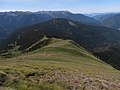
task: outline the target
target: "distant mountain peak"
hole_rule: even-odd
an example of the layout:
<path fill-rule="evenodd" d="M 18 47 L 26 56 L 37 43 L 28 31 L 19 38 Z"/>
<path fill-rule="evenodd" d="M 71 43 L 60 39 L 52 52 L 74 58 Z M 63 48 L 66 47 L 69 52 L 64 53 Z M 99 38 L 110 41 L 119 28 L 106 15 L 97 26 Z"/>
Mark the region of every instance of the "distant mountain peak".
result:
<path fill-rule="evenodd" d="M 116 14 L 106 19 L 102 22 L 102 25 L 106 26 L 110 28 L 119 29 L 120 27 L 120 13 Z"/>
<path fill-rule="evenodd" d="M 35 13 L 45 14 L 49 14 L 51 13 L 54 14 L 52 13 L 64 14 L 73 14 L 71 12 L 67 11 L 39 11 Z"/>

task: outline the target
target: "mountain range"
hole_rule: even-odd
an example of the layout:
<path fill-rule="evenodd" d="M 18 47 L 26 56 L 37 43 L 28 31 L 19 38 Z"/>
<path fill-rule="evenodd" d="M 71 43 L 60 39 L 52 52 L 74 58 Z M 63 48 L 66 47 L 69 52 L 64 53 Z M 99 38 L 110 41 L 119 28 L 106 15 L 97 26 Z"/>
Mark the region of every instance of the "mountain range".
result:
<path fill-rule="evenodd" d="M 39 45 L 39 43 L 41 44 L 41 39 L 46 36 L 46 37 L 51 38 L 69 39 L 74 41 L 94 54 L 94 53 L 104 51 L 106 50 L 104 49 L 109 47 L 109 48 L 113 47 L 120 48 L 119 46 L 120 44 L 120 32 L 119 30 L 111 29 L 106 27 L 100 26 L 87 25 L 76 21 L 74 21 L 67 19 L 54 19 L 49 21 L 37 24 L 35 24 L 31 26 L 29 26 L 15 30 L 6 40 L 4 40 L 0 46 L 1 46 L 1 53 L 5 52 L 6 53 L 8 49 L 13 48 L 13 46 L 21 46 L 17 49 L 23 52 L 27 51 L 25 50 L 29 51 L 29 46 L 33 50 L 31 46 L 37 43 L 37 45 Z M 49 39 L 43 42 L 43 46 L 45 44 L 46 45 L 49 41 Z M 113 61 L 109 63 L 114 63 L 114 61 Z M 7 49 L 6 50 L 6 51 L 3 50 Z M 116 66 L 119 67 L 119 65 Z"/>
<path fill-rule="evenodd" d="M 109 28 L 120 29 L 120 14 L 117 14 L 113 16 L 106 19 L 102 22 L 102 25 L 109 27 Z"/>
<path fill-rule="evenodd" d="M 92 16 L 92 18 L 93 18 L 101 22 L 102 22 L 107 19 L 119 13 L 103 13 L 101 14 L 97 14 Z"/>
<path fill-rule="evenodd" d="M 70 19 L 74 21 L 78 21 L 80 22 L 93 24 L 97 24 L 100 23 L 96 20 L 92 18 L 86 16 L 82 14 L 74 14 L 70 12 L 66 11 L 47 11 L 31 12 L 21 12 L 23 11 L 19 12 L 17 11 L 15 12 L 0 12 L 0 39 L 6 38 L 12 31 L 18 28 L 19 28 L 30 25 L 35 24 L 42 22 L 44 22 L 50 20 L 54 18 L 63 18 Z"/>
<path fill-rule="evenodd" d="M 119 31 L 120 27 L 120 21 L 119 23 L 120 19 L 120 15 L 119 12 L 115 12 L 117 13 L 103 13 L 91 14 L 87 14 L 87 16 L 91 17 L 99 21 L 100 23 L 100 25 L 108 27 L 114 29 L 118 29 Z"/>
<path fill-rule="evenodd" d="M 10 89 L 11 90 L 120 90 L 120 63 L 119 65 L 120 59 L 120 41 L 119 18 L 119 13 L 107 14 L 103 14 L 105 15 L 98 14 L 94 16 L 90 17 L 86 16 L 82 14 L 74 14 L 70 12 L 66 11 L 40 11 L 38 12 L 1 12 L 0 15 L 0 89 L 6 90 Z M 117 26 L 111 26 L 111 24 L 115 24 Z"/>

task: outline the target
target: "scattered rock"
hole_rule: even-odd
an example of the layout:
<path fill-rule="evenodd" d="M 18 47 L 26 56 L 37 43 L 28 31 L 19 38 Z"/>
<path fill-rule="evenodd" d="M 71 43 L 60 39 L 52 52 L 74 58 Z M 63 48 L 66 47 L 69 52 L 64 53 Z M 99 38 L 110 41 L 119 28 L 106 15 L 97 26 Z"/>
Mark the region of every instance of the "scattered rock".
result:
<path fill-rule="evenodd" d="M 8 78 L 6 73 L 1 71 L 0 72 L 0 85 L 4 85 L 3 84 Z"/>

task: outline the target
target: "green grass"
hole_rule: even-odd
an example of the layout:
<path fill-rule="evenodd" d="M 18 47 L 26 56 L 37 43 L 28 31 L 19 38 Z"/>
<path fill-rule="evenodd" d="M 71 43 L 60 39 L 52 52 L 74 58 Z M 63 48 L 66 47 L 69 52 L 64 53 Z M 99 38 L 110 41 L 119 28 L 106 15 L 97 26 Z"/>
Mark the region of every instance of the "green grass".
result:
<path fill-rule="evenodd" d="M 103 62 L 95 57 L 90 53 L 88 52 L 83 48 L 79 46 L 76 46 L 75 43 L 69 40 L 53 39 L 53 40 L 50 44 L 35 51 L 27 53 L 22 54 L 22 55 L 17 57 L 0 60 L 0 71 L 6 75 L 8 79 L 3 83 L 2 87 L 13 89 L 22 90 L 73 90 L 74 88 L 78 88 L 78 90 L 83 90 L 83 89 L 86 85 L 85 83 L 84 85 L 85 79 L 91 79 L 92 77 L 92 83 L 89 84 L 92 86 L 97 87 L 97 89 L 100 90 L 98 87 L 99 86 L 108 81 L 113 83 L 116 84 L 120 83 L 120 72 L 109 65 Z M 76 82 L 78 83 L 73 83 Z"/>

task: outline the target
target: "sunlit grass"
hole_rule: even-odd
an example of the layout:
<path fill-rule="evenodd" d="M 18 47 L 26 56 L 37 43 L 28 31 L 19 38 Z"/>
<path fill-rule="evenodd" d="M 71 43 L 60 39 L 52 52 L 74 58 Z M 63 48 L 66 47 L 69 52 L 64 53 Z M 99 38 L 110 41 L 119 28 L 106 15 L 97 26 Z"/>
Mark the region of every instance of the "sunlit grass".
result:
<path fill-rule="evenodd" d="M 77 87 L 82 90 L 84 85 L 82 82 L 84 82 L 84 78 L 92 78 L 95 83 L 101 82 L 103 82 L 99 80 L 105 80 L 116 83 L 120 82 L 120 72 L 114 69 L 114 68 L 98 59 L 92 55 L 83 48 L 79 46 L 74 45 L 74 43 L 68 40 L 69 41 L 62 40 L 58 39 L 60 40 L 54 40 L 54 43 L 53 43 L 35 51 L 28 53 L 23 54 L 20 56 L 12 58 L 5 59 L 1 59 L 0 62 L 0 71 L 6 74 L 7 74 L 8 79 L 3 84 L 3 86 L 7 88 L 8 87 L 12 89 L 23 90 L 71 90 L 75 87 L 72 86 L 75 86 L 73 82 L 75 81 L 78 82 Z"/>

